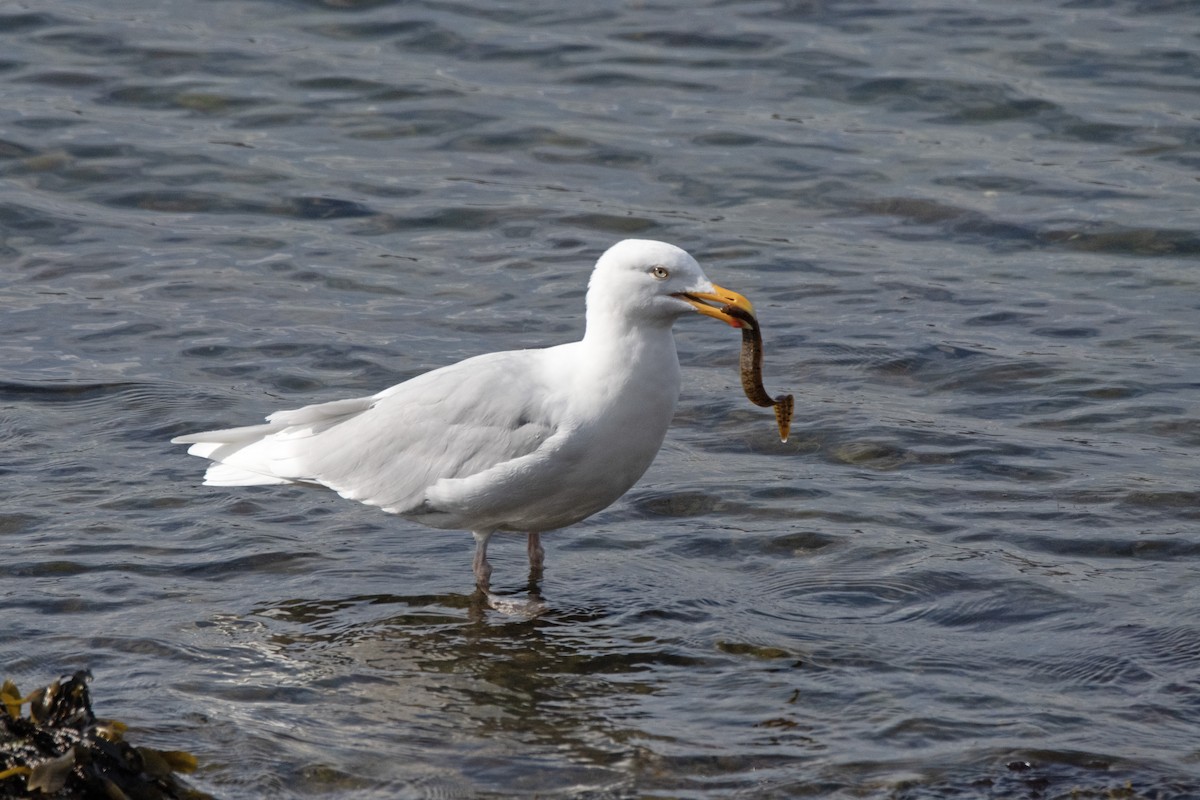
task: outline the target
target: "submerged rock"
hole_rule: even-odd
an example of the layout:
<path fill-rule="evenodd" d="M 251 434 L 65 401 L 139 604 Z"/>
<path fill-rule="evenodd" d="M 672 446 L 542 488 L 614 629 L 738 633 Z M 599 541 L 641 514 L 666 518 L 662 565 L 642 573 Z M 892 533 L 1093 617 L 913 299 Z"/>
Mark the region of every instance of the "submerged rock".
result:
<path fill-rule="evenodd" d="M 10 680 L 0 686 L 0 799 L 52 796 L 56 798 L 101 798 L 145 800 L 211 800 L 210 796 L 186 785 L 174 773 L 193 771 L 197 763 L 192 755 L 181 751 L 163 751 L 129 745 L 122 737 L 126 727 L 117 721 L 99 720 L 93 715 L 87 684 L 91 677 L 88 671 L 80 671 L 23 697 Z M 21 713 L 24 705 L 29 704 L 28 716 Z"/>

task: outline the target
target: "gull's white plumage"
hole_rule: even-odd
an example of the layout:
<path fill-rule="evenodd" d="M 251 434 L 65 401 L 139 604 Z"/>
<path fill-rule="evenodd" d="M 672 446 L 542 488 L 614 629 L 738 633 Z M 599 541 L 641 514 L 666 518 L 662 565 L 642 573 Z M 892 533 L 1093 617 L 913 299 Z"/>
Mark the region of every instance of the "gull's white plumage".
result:
<path fill-rule="evenodd" d="M 662 242 L 627 240 L 611 247 L 598 261 L 588 286 L 586 331 L 583 340 L 547 348 L 483 354 L 418 376 L 369 397 L 340 400 L 272 414 L 266 424 L 180 436 L 172 441 L 191 444 L 188 453 L 213 460 L 204 483 L 221 486 L 308 483 L 323 485 L 342 495 L 432 527 L 471 530 L 477 538 L 476 575 L 481 587 L 487 584 L 486 542 L 497 530 L 529 532 L 531 563 L 542 555 L 536 534 L 570 525 L 613 503 L 640 478 L 659 450 L 675 408 L 679 387 L 679 368 L 671 326 L 678 317 L 695 309 L 719 317 L 693 299 L 698 296 L 745 303 L 741 296 L 714 286 L 687 252 Z"/>

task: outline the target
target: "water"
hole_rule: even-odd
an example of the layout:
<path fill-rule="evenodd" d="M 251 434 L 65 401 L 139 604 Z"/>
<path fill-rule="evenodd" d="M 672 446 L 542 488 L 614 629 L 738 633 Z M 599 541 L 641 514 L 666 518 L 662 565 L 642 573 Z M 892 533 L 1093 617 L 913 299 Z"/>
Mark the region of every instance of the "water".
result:
<path fill-rule="evenodd" d="M 1 433 L 0 665 L 24 687 L 90 666 L 97 713 L 129 722 L 133 742 L 197 754 L 196 785 L 221 797 L 812 797 L 831 798 L 1194 797 L 1200 794 L 1200 592 L 1196 588 L 1200 407 L 1200 237 L 1195 226 L 1200 140 L 1200 17 L 1188 2 L 621 3 L 48 2 L 0 10 Z M 166 440 L 185 431 L 250 422 L 275 409 L 373 392 L 426 369 L 483 351 L 555 343 L 579 336 L 586 273 L 602 249 L 627 235 L 666 239 L 693 251 L 714 279 L 753 298 L 765 326 L 767 389 L 798 395 L 792 441 L 779 445 L 770 414 L 740 396 L 735 332 L 697 317 L 677 326 L 686 384 L 676 423 L 652 471 L 618 505 L 547 541 L 546 612 L 532 619 L 489 611 L 471 600 L 469 536 L 428 531 L 314 490 L 200 488 L 201 463 Z M 524 598 L 524 545 L 503 539 L 494 545 L 495 589 Z"/>

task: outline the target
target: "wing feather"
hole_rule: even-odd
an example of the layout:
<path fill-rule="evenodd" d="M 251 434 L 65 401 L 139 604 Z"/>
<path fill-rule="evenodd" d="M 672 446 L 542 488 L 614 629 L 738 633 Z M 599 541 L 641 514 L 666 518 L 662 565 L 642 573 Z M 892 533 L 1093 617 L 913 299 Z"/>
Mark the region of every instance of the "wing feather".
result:
<path fill-rule="evenodd" d="M 180 436 L 172 441 L 191 444 L 189 453 L 218 461 L 206 472 L 206 485 L 258 485 L 303 482 L 325 485 L 343 496 L 402 514 L 426 504 L 426 490 L 441 480 L 467 478 L 532 453 L 549 441 L 561 425 L 560 410 L 545 402 L 548 393 L 543 387 L 542 350 L 490 353 L 426 373 L 372 396 L 335 401 L 270 414 L 267 424 Z M 522 391 L 496 391 L 497 386 Z"/>

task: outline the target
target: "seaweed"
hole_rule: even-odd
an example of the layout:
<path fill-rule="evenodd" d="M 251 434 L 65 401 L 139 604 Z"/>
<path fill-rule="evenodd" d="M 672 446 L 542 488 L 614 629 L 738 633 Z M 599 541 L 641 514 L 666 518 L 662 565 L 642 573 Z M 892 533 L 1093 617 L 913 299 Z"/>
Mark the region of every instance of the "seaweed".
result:
<path fill-rule="evenodd" d="M 135 798 L 139 800 L 211 800 L 211 796 L 189 787 L 175 776 L 175 772 L 192 772 L 196 767 L 196 759 L 189 753 L 132 746 L 123 739 L 127 727 L 118 721 L 97 719 L 93 713 L 88 689 L 91 673 L 84 669 L 23 697 L 11 679 L 0 685 L 0 799 L 52 795 L 58 798 Z M 20 713 L 28 703 L 28 716 Z"/>

